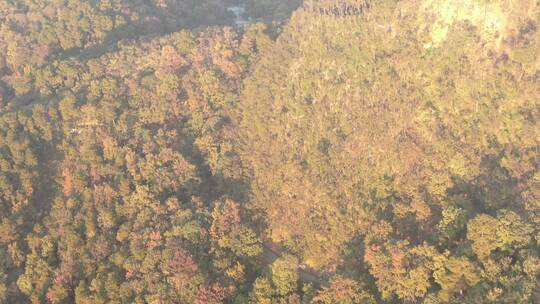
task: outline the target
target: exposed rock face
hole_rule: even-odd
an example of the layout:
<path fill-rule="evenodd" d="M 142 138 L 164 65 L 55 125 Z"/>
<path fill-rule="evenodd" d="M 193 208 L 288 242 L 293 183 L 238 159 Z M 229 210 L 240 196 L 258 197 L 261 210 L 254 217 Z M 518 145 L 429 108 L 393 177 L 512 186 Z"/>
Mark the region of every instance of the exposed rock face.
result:
<path fill-rule="evenodd" d="M 420 22 L 429 33 L 432 40 L 431 44 L 435 46 L 438 45 L 445 40 L 452 25 L 461 22 L 467 22 L 478 29 L 485 42 L 498 48 L 502 45 L 504 40 L 518 31 L 529 20 L 534 18 L 539 12 L 539 2 L 535 0 L 502 0 L 498 1 L 490 0 L 424 0 L 419 6 L 419 12 L 418 17 Z"/>
<path fill-rule="evenodd" d="M 305 6 L 307 10 L 317 14 L 323 15 L 344 16 L 349 16 L 360 15 L 366 10 L 370 8 L 373 1 L 369 0 L 311 0 L 305 2 Z"/>

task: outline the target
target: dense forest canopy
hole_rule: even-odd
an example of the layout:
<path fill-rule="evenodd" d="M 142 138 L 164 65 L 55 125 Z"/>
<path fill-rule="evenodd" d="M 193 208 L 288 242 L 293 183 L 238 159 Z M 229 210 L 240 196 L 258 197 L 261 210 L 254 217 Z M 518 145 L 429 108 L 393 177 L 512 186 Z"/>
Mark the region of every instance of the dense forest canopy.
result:
<path fill-rule="evenodd" d="M 540 175 L 539 171 L 540 95 L 540 3 L 535 0 L 304 0 L 150 0 L 4 0 L 0 6 L 0 303 L 180 303 L 345 304 L 362 303 L 540 303 Z"/>

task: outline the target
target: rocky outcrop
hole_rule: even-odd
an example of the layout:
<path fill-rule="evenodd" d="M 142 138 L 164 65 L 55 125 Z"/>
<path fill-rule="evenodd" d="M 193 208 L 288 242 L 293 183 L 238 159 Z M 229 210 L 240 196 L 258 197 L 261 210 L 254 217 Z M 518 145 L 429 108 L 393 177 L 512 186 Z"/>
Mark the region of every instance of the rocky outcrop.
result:
<path fill-rule="evenodd" d="M 419 3 L 418 12 L 418 18 L 423 30 L 428 32 L 431 39 L 427 46 L 436 46 L 442 43 L 446 38 L 452 26 L 461 22 L 466 22 L 477 28 L 480 35 L 488 45 L 499 48 L 503 46 L 505 40 L 514 35 L 530 20 L 534 19 L 539 12 L 539 2 L 535 0 L 424 0 Z"/>

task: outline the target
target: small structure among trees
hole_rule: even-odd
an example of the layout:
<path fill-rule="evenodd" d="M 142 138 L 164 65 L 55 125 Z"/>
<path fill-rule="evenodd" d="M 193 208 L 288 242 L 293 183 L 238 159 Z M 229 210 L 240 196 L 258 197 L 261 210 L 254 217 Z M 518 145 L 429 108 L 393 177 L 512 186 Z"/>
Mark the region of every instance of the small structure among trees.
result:
<path fill-rule="evenodd" d="M 238 6 L 233 6 L 228 8 L 227 10 L 232 13 L 233 13 L 235 17 L 234 20 L 234 24 L 239 27 L 247 25 L 252 23 L 252 21 L 251 17 L 247 16 L 245 7 L 237 5 Z"/>

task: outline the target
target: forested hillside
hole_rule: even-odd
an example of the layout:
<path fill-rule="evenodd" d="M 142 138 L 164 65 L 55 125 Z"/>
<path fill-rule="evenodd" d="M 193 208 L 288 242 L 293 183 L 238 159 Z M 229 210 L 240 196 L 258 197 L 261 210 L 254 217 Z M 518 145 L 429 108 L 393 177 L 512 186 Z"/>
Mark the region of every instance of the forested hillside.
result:
<path fill-rule="evenodd" d="M 0 303 L 210 303 L 312 304 L 419 303 L 540 303 L 540 175 L 539 171 L 540 97 L 540 3 L 535 0 L 300 0 L 219 0 L 7 0 L 0 2 Z M 247 24 L 238 27 L 236 11 L 242 11 Z"/>

